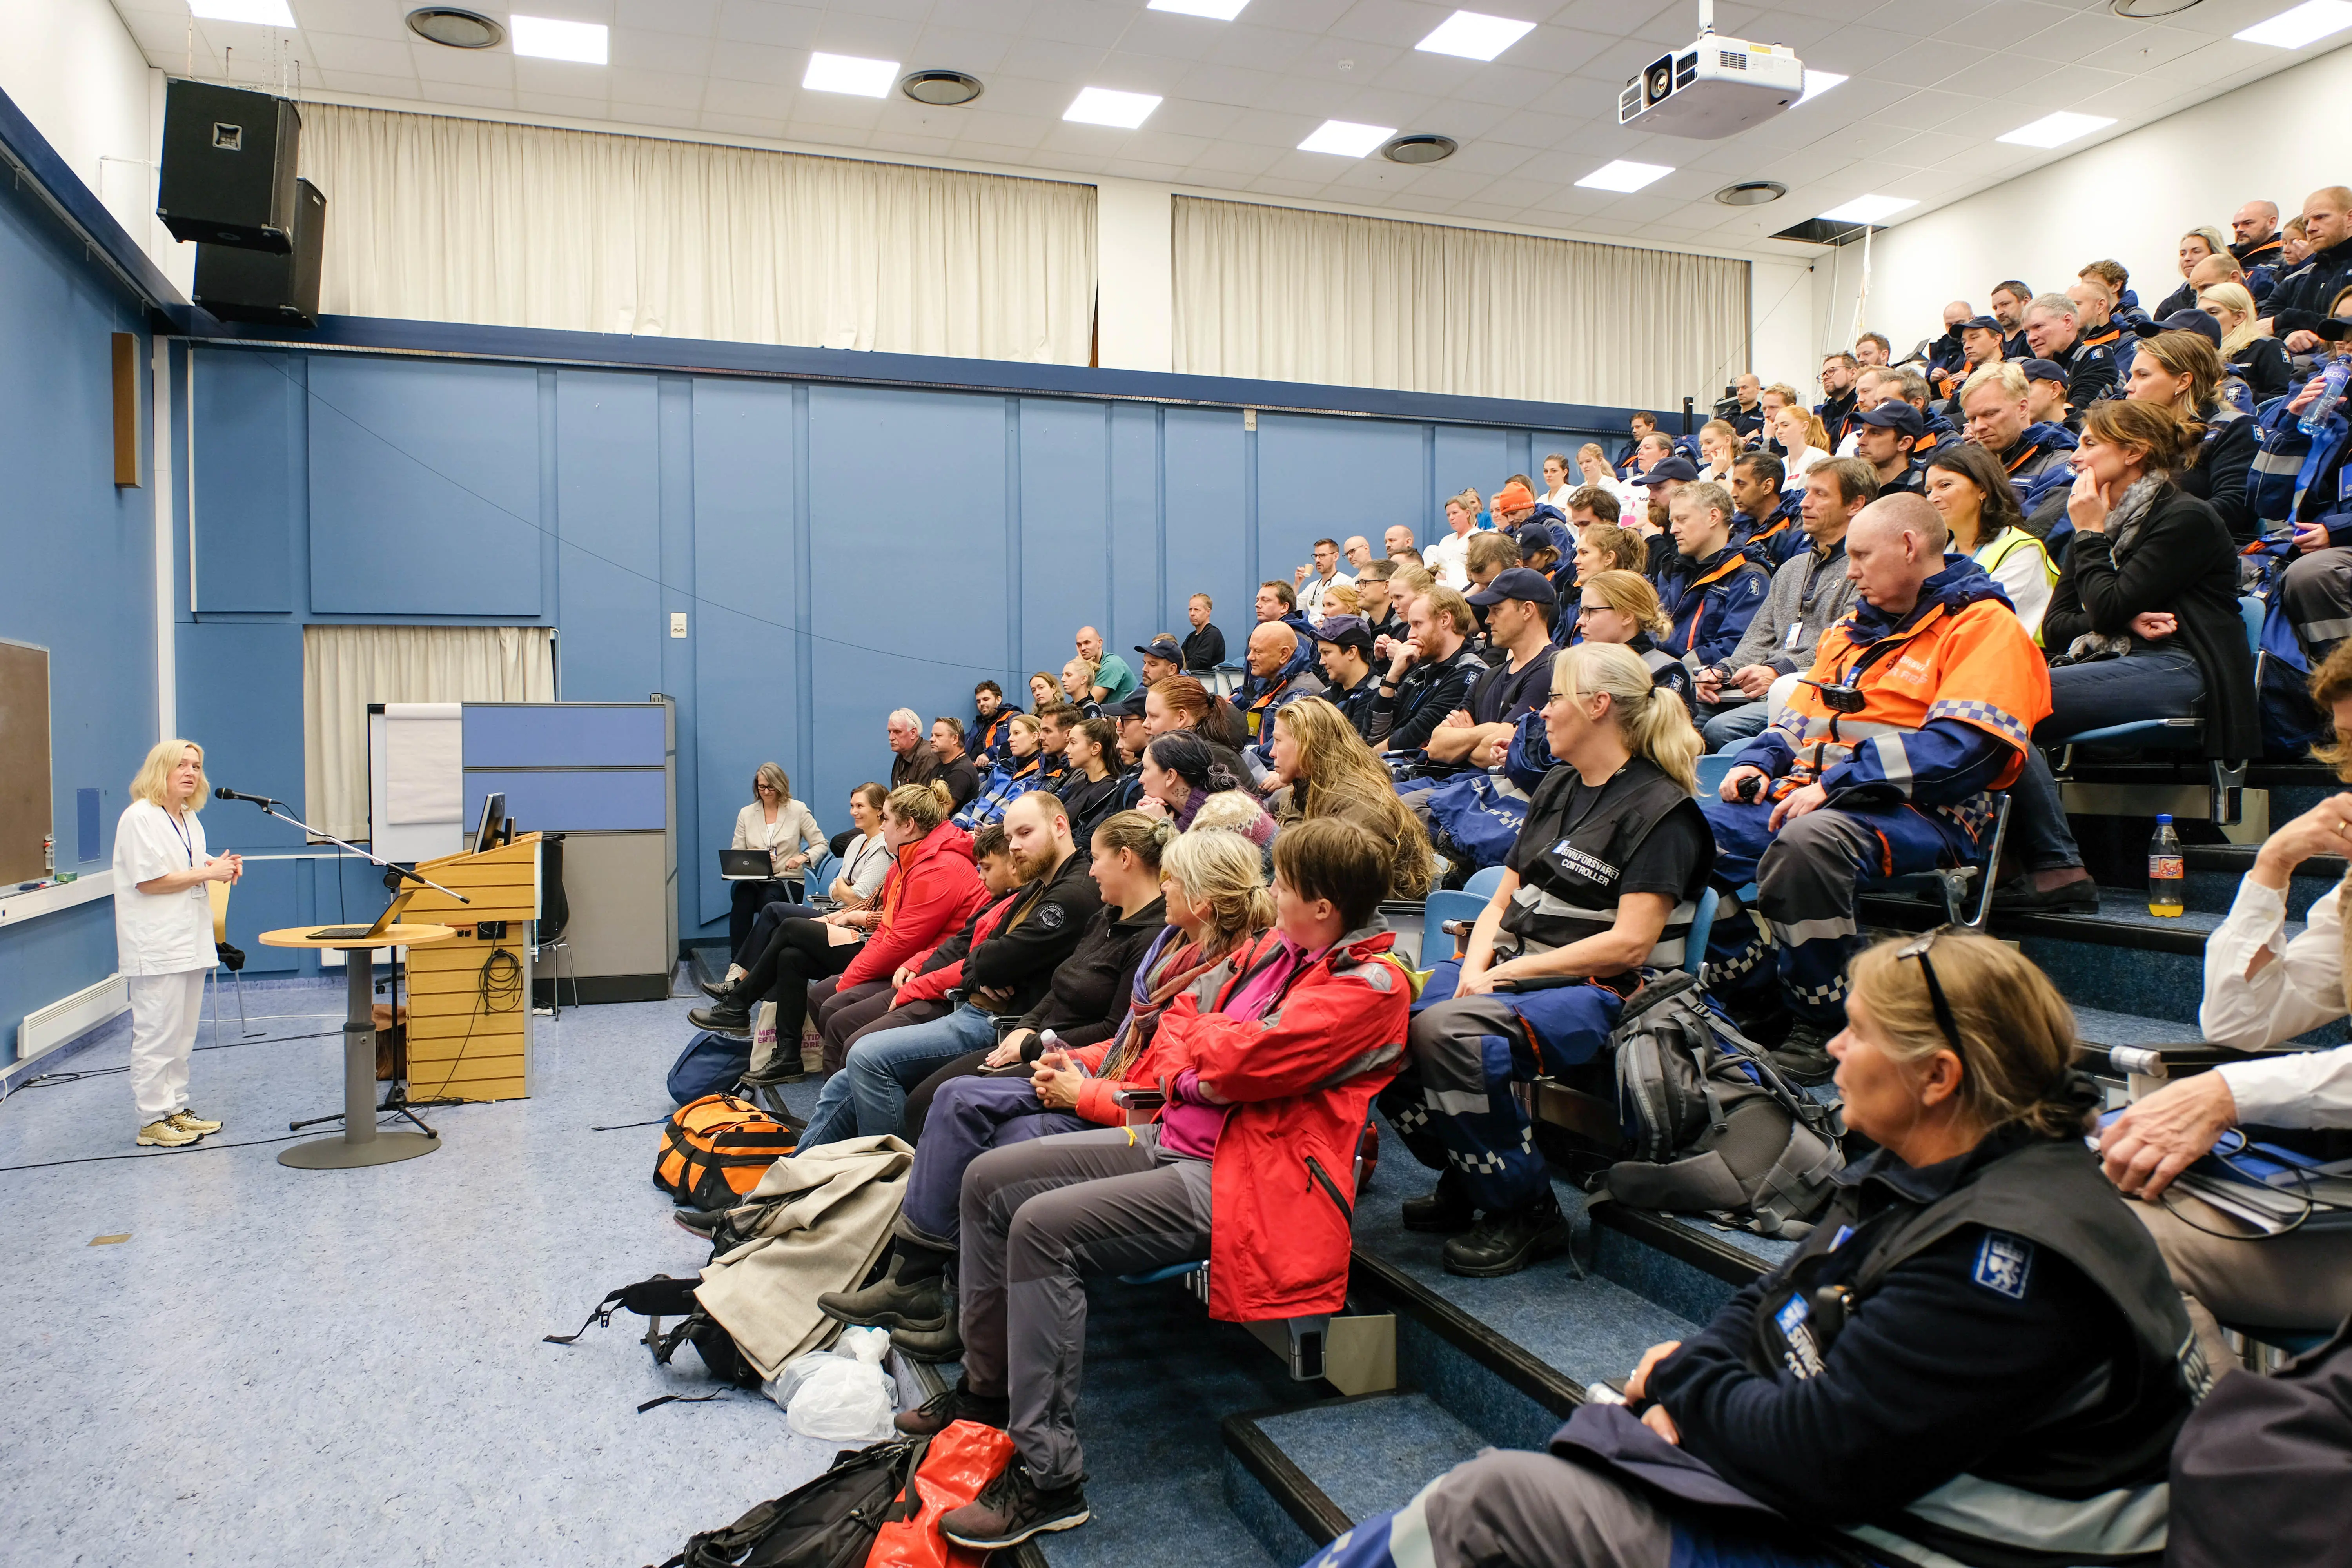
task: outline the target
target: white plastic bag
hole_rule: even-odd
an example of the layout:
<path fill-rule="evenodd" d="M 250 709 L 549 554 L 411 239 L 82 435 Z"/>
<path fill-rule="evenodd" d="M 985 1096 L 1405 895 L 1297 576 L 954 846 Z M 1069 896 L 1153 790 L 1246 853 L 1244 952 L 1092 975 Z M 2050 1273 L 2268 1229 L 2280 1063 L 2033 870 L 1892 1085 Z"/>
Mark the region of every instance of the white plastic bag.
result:
<path fill-rule="evenodd" d="M 768 1395 L 785 1410 L 790 1429 L 802 1436 L 834 1441 L 872 1442 L 894 1436 L 895 1384 L 879 1364 L 890 1347 L 887 1331 L 851 1327 L 842 1331 L 835 1350 L 807 1353 L 788 1363 L 767 1386 Z"/>

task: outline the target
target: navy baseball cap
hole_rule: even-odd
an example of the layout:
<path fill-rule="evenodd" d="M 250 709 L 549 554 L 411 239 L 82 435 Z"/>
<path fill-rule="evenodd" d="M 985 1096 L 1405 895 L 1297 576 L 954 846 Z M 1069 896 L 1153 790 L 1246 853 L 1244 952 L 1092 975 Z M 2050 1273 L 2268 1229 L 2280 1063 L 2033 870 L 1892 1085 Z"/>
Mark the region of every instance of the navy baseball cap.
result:
<path fill-rule="evenodd" d="M 1979 314 L 1967 319 L 1958 324 L 1954 331 L 1965 331 L 1970 330 L 1986 330 L 2006 336 L 2006 331 L 1997 318 L 1988 314 Z"/>
<path fill-rule="evenodd" d="M 1524 566 L 1515 566 L 1500 571 L 1486 588 L 1466 595 L 1468 604 L 1487 608 L 1509 598 L 1549 605 L 1558 605 L 1558 594 L 1544 574 Z"/>
<path fill-rule="evenodd" d="M 1699 476 L 1696 467 L 1687 458 L 1674 456 L 1661 460 L 1646 474 L 1634 477 L 1631 482 L 1650 488 L 1669 481 L 1696 481 Z"/>
<path fill-rule="evenodd" d="M 1360 615 L 1337 614 L 1326 617 L 1317 624 L 1314 634 L 1316 641 L 1355 648 L 1369 658 L 1375 643 L 1368 622 Z"/>
<path fill-rule="evenodd" d="M 1856 416 L 1859 422 L 1874 426 L 1896 429 L 1899 434 L 1916 438 L 1926 432 L 1926 421 L 1922 413 L 1906 401 L 1897 397 L 1885 400 L 1871 409 Z"/>
<path fill-rule="evenodd" d="M 1172 635 L 1163 634 L 1155 637 L 1150 645 L 1136 645 L 1135 651 L 1145 657 L 1160 658 L 1181 666 L 1182 659 L 1181 648 Z"/>
<path fill-rule="evenodd" d="M 2205 336 L 2218 348 L 2222 335 L 2218 321 L 2201 310 L 2181 310 L 2156 321 L 2134 321 L 2130 329 L 2138 338 L 2148 339 L 2168 331 L 2188 331 Z"/>
<path fill-rule="evenodd" d="M 1101 704 L 1098 710 L 1101 716 L 1114 720 L 1131 717 L 1139 718 L 1145 716 L 1145 693 L 1139 691 L 1121 700 Z"/>
<path fill-rule="evenodd" d="M 2069 375 L 2065 369 L 2054 362 L 2042 359 L 2030 359 L 2022 363 L 2022 372 L 2029 381 L 2053 382 L 2063 386 L 2069 384 Z"/>

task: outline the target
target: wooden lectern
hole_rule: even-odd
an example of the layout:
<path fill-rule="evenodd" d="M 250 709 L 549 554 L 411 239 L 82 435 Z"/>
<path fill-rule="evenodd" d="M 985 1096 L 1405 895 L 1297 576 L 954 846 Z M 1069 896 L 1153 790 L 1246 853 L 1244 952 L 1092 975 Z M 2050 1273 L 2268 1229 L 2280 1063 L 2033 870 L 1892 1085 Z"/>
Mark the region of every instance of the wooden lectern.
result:
<path fill-rule="evenodd" d="M 463 853 L 419 863 L 416 871 L 469 898 L 463 905 L 430 887 L 405 891 L 405 916 L 454 927 L 456 939 L 430 947 L 410 948 L 407 956 L 406 1060 L 410 1099 L 487 1100 L 528 1097 L 530 1082 L 530 928 L 540 911 L 540 834 L 530 833 L 483 853 Z M 500 923 L 504 934 L 484 939 L 479 928 Z"/>

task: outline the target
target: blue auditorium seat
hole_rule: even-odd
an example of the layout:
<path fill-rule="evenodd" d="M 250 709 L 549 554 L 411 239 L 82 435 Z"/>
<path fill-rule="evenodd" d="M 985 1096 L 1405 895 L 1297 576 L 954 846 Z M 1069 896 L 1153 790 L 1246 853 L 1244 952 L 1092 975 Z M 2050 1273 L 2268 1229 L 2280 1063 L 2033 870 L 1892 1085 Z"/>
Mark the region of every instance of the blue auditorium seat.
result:
<path fill-rule="evenodd" d="M 2065 738 L 2066 752 L 2061 763 L 2071 764 L 2072 748 L 2077 745 L 2130 745 L 2151 751 L 2179 752 L 2201 751 L 2204 743 L 2204 720 L 2199 716 L 2141 721 L 2102 727 Z M 2218 826 L 2236 825 L 2242 818 L 2247 760 L 2210 762 L 2211 820 Z M 2261 598 L 2242 596 L 2239 603 L 2250 648 L 2256 659 L 2256 688 L 2259 692 L 2262 664 L 2261 637 L 2266 606 Z"/>

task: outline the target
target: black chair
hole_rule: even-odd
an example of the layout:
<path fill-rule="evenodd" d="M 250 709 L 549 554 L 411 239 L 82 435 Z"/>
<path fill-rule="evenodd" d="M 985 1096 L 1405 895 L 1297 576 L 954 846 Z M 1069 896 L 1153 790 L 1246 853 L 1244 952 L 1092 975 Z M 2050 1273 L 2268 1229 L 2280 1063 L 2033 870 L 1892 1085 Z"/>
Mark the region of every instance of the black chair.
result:
<path fill-rule="evenodd" d="M 532 954 L 535 963 L 541 952 L 572 954 L 570 945 L 562 936 L 568 925 L 570 910 L 563 879 L 563 834 L 541 834 L 541 918 L 533 922 Z M 561 1016 L 560 985 L 562 977 L 559 964 L 557 973 L 550 978 L 550 995 L 556 1018 Z M 575 1007 L 581 1005 L 575 958 L 573 980 Z"/>

